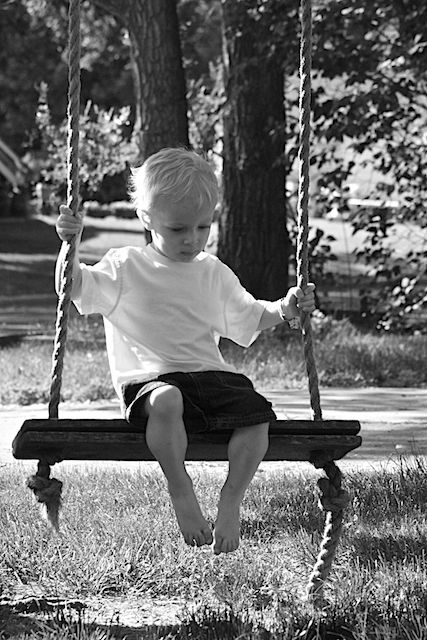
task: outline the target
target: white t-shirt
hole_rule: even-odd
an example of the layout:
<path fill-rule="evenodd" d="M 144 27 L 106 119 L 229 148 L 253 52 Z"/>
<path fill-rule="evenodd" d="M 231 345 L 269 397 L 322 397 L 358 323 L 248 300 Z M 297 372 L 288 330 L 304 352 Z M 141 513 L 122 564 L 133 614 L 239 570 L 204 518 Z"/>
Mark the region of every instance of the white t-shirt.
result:
<path fill-rule="evenodd" d="M 82 297 L 74 302 L 80 314 L 101 313 L 104 318 L 107 350 L 113 383 L 119 397 L 122 383 L 136 380 L 144 381 L 164 373 L 215 370 L 235 371 L 234 367 L 224 362 L 218 346 L 220 337 L 226 337 L 243 346 L 249 346 L 258 336 L 257 328 L 266 304 L 256 299 L 242 287 L 236 275 L 215 256 L 203 252 L 191 263 L 171 261 L 149 245 L 143 248 L 131 247 L 110 250 L 95 266 L 82 265 Z"/>

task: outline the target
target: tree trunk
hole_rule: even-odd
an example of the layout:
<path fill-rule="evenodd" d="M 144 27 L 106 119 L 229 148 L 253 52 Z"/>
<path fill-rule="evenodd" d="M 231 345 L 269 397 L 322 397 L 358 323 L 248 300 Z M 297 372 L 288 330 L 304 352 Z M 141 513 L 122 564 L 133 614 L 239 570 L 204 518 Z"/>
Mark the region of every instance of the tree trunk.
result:
<path fill-rule="evenodd" d="M 286 225 L 285 200 L 284 135 L 283 74 L 280 60 L 271 55 L 268 45 L 268 20 L 249 17 L 257 6 L 256 0 L 223 0 L 224 48 L 227 103 L 224 118 L 224 201 L 221 215 L 218 253 L 220 258 L 234 270 L 245 287 L 257 298 L 275 299 L 283 295 L 287 288 L 289 243 Z"/>
<path fill-rule="evenodd" d="M 136 111 L 135 131 L 140 131 L 140 162 L 164 146 L 189 145 L 185 78 L 183 69 L 178 20 L 175 0 L 95 0 L 98 4 L 117 17 L 127 29 L 129 34 L 135 93 Z"/>

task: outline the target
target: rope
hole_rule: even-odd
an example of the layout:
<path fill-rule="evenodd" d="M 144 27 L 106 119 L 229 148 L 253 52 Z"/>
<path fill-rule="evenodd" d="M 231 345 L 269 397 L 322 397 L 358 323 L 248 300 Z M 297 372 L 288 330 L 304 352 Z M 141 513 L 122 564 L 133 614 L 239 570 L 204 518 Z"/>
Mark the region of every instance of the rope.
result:
<path fill-rule="evenodd" d="M 301 0 L 301 23 L 299 121 L 300 125 L 298 158 L 299 162 L 299 183 L 297 213 L 298 217 L 298 231 L 296 256 L 297 262 L 297 285 L 304 290 L 309 280 L 308 271 L 309 198 L 310 180 L 309 172 L 310 164 L 310 125 L 311 103 L 312 29 L 312 11 L 311 0 Z M 330 572 L 342 529 L 343 510 L 348 501 L 348 494 L 341 489 L 341 472 L 334 462 L 321 463 L 327 477 L 319 479 L 318 484 L 321 494 L 319 502 L 321 507 L 326 513 L 323 537 L 317 559 L 307 586 L 307 594 L 314 604 L 319 604 L 323 597 L 323 585 Z M 304 355 L 308 378 L 311 409 L 314 420 L 322 420 L 322 414 L 316 365 L 314 355 L 310 315 L 303 312 L 301 316 L 301 324 Z"/>
<path fill-rule="evenodd" d="M 69 56 L 68 79 L 68 101 L 67 116 L 68 120 L 67 141 L 67 204 L 74 214 L 77 214 L 79 202 L 79 162 L 78 158 L 79 148 L 79 117 L 80 95 L 80 0 L 70 0 L 69 9 Z M 71 303 L 72 278 L 73 264 L 75 253 L 75 241 L 65 243 L 65 252 L 57 309 L 56 329 L 52 359 L 52 367 L 49 410 L 49 419 L 57 419 L 62 380 L 63 366 L 66 345 L 69 311 Z"/>
<path fill-rule="evenodd" d="M 67 138 L 67 204 L 75 216 L 78 212 L 79 200 L 79 162 L 78 158 L 79 148 L 80 69 L 80 0 L 70 0 L 69 6 L 68 37 L 68 54 L 69 58 L 68 73 L 68 100 L 67 117 L 68 121 Z M 64 358 L 66 346 L 69 313 L 71 302 L 72 279 L 73 265 L 75 253 L 75 240 L 63 244 L 65 248 L 57 308 L 56 325 L 52 361 L 50 396 L 48 411 L 49 419 L 58 419 L 58 410 L 60 399 Z M 50 478 L 50 465 L 45 461 L 39 461 L 37 473 L 27 481 L 27 486 L 33 490 L 37 500 L 45 506 L 47 519 L 54 529 L 58 529 L 58 516 L 61 503 L 61 493 L 62 483 L 54 478 Z"/>
<path fill-rule="evenodd" d="M 33 491 L 36 498 L 43 508 L 42 511 L 53 528 L 58 531 L 59 527 L 58 515 L 61 504 L 62 482 L 54 478 L 50 478 L 50 464 L 45 461 L 39 461 L 36 474 L 30 477 L 27 481 L 27 486 Z"/>
<path fill-rule="evenodd" d="M 349 501 L 349 494 L 341 488 L 342 475 L 336 464 L 332 460 L 323 466 L 326 476 L 319 479 L 318 484 L 320 490 L 319 507 L 326 512 L 325 526 L 318 556 L 307 585 L 307 596 L 316 604 L 320 604 L 323 597 L 323 585 L 329 574 L 339 541 L 343 522 L 343 512 Z"/>
<path fill-rule="evenodd" d="M 311 103 L 311 73 L 312 51 L 312 19 L 311 0 L 302 0 L 301 9 L 300 81 L 299 112 L 299 121 L 300 125 L 298 158 L 299 162 L 299 182 L 297 212 L 298 218 L 298 231 L 296 257 L 297 265 L 297 285 L 304 290 L 309 280 L 308 273 L 309 269 L 308 260 L 309 208 L 309 198 L 310 178 L 309 174 L 310 160 L 310 125 Z M 314 355 L 310 315 L 302 312 L 301 321 L 304 355 L 308 377 L 310 400 L 314 420 L 322 420 L 322 415 L 316 365 Z"/>

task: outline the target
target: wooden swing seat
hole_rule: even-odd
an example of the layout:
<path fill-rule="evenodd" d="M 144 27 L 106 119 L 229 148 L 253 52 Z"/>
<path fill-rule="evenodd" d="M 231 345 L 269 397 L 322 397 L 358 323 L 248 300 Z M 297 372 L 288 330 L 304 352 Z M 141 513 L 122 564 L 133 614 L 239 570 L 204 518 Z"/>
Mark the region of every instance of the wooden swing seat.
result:
<path fill-rule="evenodd" d="M 70 460 L 152 461 L 154 459 L 145 442 L 145 435 L 141 430 L 122 419 L 30 419 L 25 421 L 13 441 L 12 449 L 14 457 L 18 459 L 38 459 L 51 463 Z M 312 463 L 338 460 L 361 445 L 360 424 L 357 420 L 278 420 L 270 429 L 270 445 L 264 461 L 307 461 Z M 211 433 L 190 434 L 186 459 L 194 461 L 227 461 L 227 446 L 232 430 L 219 430 Z"/>

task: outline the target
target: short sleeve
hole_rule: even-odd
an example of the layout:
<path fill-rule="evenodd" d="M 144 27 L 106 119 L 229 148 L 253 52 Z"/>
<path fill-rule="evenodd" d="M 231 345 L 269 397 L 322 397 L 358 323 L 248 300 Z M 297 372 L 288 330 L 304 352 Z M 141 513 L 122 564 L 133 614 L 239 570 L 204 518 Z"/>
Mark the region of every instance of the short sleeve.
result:
<path fill-rule="evenodd" d="M 228 338 L 240 345 L 244 347 L 250 346 L 259 335 L 258 326 L 265 307 L 262 301 L 256 300 L 241 284 L 237 276 L 227 266 L 223 272 L 224 282 L 225 301 L 224 308 L 225 332 L 224 337 Z"/>
<path fill-rule="evenodd" d="M 122 283 L 120 265 L 120 260 L 115 250 L 110 250 L 99 262 L 92 266 L 81 264 L 82 280 L 82 288 L 80 297 L 74 300 L 75 305 L 80 314 L 85 315 L 95 313 L 99 313 L 108 317 L 112 312 L 116 306 L 121 292 Z"/>

